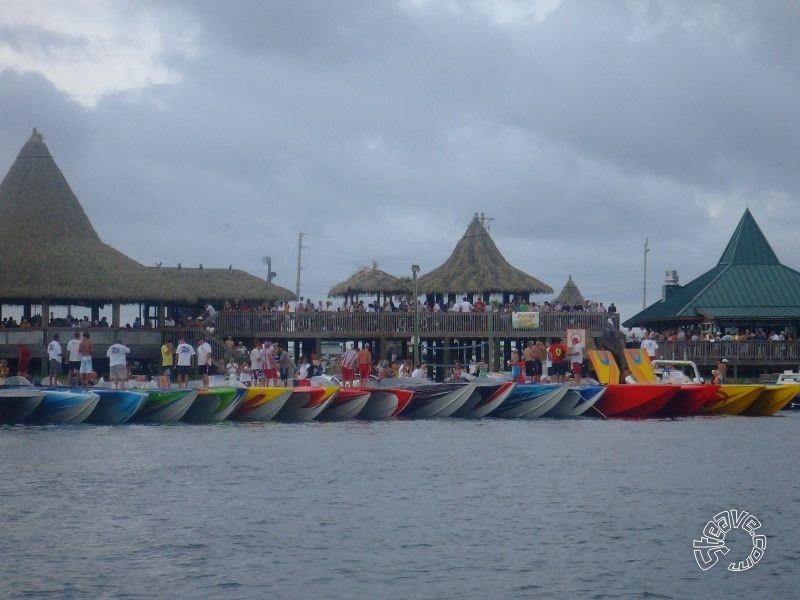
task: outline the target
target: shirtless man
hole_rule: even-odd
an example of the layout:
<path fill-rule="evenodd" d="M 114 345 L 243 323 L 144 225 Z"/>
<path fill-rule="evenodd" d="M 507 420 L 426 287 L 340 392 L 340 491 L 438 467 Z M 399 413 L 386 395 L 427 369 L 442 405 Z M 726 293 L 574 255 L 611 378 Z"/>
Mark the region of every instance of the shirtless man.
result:
<path fill-rule="evenodd" d="M 372 355 L 370 351 L 370 343 L 365 343 L 360 351 L 358 352 L 357 357 L 360 379 L 360 385 L 365 388 L 369 383 L 372 365 Z"/>
<path fill-rule="evenodd" d="M 80 381 L 81 385 L 85 387 L 89 385 L 89 380 L 93 371 L 92 358 L 93 348 L 93 344 L 91 341 L 89 332 L 83 332 L 83 338 L 79 345 L 80 362 L 79 371 Z"/>
<path fill-rule="evenodd" d="M 535 348 L 534 341 L 530 340 L 523 352 L 523 357 L 525 373 L 524 374 L 526 383 L 536 382 L 534 380 L 535 373 L 534 372 Z"/>

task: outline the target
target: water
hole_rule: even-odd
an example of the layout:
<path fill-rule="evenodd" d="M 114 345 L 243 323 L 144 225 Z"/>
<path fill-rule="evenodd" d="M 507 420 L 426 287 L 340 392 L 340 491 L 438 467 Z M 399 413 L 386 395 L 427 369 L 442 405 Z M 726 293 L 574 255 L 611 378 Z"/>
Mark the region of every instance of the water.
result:
<path fill-rule="evenodd" d="M 799 583 L 800 487 L 796 455 L 800 413 L 767 418 L 728 417 L 669 421 L 461 421 L 457 420 L 371 423 L 222 425 L 17 427 L 0 429 L 0 597 L 65 598 L 528 598 L 541 596 L 587 598 L 774 598 L 795 596 Z M 731 534 L 731 554 L 707 572 L 700 571 L 692 555 L 692 542 L 716 513 L 733 507 L 757 515 L 768 540 L 765 557 L 753 568 L 740 574 L 725 570 L 729 559 L 745 560 L 750 537 Z"/>

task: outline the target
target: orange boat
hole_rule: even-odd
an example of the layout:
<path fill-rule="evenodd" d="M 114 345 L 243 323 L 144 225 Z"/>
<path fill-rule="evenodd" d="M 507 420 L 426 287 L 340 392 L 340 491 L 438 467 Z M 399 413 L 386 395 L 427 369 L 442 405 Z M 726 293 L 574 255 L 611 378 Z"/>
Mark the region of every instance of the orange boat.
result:
<path fill-rule="evenodd" d="M 765 389 L 741 414 L 752 416 L 766 416 L 771 415 L 780 410 L 790 403 L 800 392 L 800 383 L 787 383 L 776 385 L 767 385 Z"/>
<path fill-rule="evenodd" d="M 676 386 L 680 389 L 659 414 L 659 416 L 670 417 L 683 417 L 692 416 L 700 413 L 704 406 L 715 399 L 720 386 L 716 384 L 683 384 Z"/>
<path fill-rule="evenodd" d="M 722 384 L 716 394 L 716 399 L 704 407 L 702 411 L 707 414 L 721 414 L 736 415 L 740 414 L 748 408 L 761 394 L 765 390 L 766 386 L 762 385 L 748 384 Z"/>

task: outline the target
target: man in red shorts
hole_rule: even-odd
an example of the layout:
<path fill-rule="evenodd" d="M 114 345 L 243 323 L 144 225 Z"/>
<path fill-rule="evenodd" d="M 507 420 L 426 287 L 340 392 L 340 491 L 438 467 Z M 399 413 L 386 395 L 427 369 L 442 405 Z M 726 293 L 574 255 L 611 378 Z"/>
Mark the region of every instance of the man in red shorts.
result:
<path fill-rule="evenodd" d="M 355 366 L 357 362 L 357 358 L 358 354 L 351 344 L 348 344 L 346 351 L 342 355 L 340 361 L 342 383 L 343 387 L 353 387 L 353 384 L 355 376 Z"/>
<path fill-rule="evenodd" d="M 372 357 L 369 343 L 364 343 L 362 349 L 358 352 L 357 357 L 360 378 L 362 387 L 366 387 L 368 385 L 372 367 Z"/>

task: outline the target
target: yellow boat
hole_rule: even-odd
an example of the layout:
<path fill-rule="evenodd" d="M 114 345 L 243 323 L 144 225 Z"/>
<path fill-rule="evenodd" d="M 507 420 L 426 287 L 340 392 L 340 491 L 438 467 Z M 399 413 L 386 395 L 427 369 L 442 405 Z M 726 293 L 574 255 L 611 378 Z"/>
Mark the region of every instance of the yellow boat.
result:
<path fill-rule="evenodd" d="M 272 419 L 286 403 L 293 392 L 293 388 L 281 387 L 271 387 L 256 386 L 247 388 L 243 400 L 230 417 L 235 420 L 246 421 L 260 421 Z"/>
<path fill-rule="evenodd" d="M 785 407 L 796 396 L 800 393 L 800 383 L 785 383 L 787 384 L 769 385 L 766 388 L 759 396 L 742 414 L 753 416 L 764 416 L 771 415 Z"/>
<path fill-rule="evenodd" d="M 719 414 L 738 415 L 747 409 L 761 394 L 765 390 L 766 386 L 762 385 L 738 384 L 722 384 L 716 394 L 716 400 L 712 400 L 702 411 L 707 414 Z"/>

